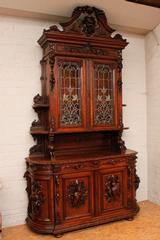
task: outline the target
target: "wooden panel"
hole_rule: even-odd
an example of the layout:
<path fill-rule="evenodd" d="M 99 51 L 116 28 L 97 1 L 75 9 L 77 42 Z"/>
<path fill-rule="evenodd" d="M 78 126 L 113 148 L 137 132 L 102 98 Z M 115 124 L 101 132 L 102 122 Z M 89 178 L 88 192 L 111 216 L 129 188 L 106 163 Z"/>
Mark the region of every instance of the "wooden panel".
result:
<path fill-rule="evenodd" d="M 112 169 L 112 170 L 105 170 L 100 171 L 100 177 L 99 179 L 100 183 L 99 183 L 101 187 L 100 188 L 100 209 L 101 213 L 107 213 L 107 212 L 116 210 L 121 209 L 126 207 L 127 203 L 127 172 L 126 168 L 120 168 L 116 170 Z"/>
<path fill-rule="evenodd" d="M 93 214 L 94 213 L 93 206 L 93 177 L 91 173 L 89 172 L 85 172 L 83 173 L 71 174 L 67 174 L 62 176 L 62 188 L 63 208 L 63 219 L 65 222 L 69 220 L 79 219 L 77 220 L 82 222 L 84 218 L 90 218 Z"/>

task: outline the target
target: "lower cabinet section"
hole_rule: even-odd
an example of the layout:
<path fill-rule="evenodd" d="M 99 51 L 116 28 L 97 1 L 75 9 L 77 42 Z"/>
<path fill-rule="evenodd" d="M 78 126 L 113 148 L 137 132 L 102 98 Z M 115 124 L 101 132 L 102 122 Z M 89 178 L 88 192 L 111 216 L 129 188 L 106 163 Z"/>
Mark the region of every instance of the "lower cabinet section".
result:
<path fill-rule="evenodd" d="M 113 161 L 101 160 L 96 164 L 90 161 L 77 165 L 81 166 L 79 171 L 76 166 L 76 162 L 66 166 L 64 163 L 56 165 L 52 164 L 48 165 L 47 169 L 44 167 L 28 163 L 28 168 L 25 176 L 27 180 L 27 189 L 29 201 L 27 222 L 30 227 L 39 232 L 47 233 L 60 234 L 69 231 L 121 219 L 133 217 L 138 211 L 138 208 L 135 197 L 135 192 L 139 184 L 139 179 L 136 174 L 135 167 L 135 155 L 129 158 L 117 159 Z"/>

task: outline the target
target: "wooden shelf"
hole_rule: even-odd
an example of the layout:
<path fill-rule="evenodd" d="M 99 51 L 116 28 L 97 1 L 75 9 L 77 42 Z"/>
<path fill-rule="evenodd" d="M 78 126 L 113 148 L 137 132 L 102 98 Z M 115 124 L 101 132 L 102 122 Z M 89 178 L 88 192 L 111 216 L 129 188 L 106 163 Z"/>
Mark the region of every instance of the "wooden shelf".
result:
<path fill-rule="evenodd" d="M 49 104 L 33 104 L 33 106 L 31 106 L 35 109 L 40 108 L 48 108 L 49 106 Z"/>
<path fill-rule="evenodd" d="M 49 131 L 48 130 L 40 129 L 33 129 L 33 127 L 30 131 L 31 134 L 36 134 L 34 135 L 39 134 L 40 134 L 44 135 L 49 133 Z"/>
<path fill-rule="evenodd" d="M 123 127 L 123 130 L 129 130 L 129 127 Z"/>

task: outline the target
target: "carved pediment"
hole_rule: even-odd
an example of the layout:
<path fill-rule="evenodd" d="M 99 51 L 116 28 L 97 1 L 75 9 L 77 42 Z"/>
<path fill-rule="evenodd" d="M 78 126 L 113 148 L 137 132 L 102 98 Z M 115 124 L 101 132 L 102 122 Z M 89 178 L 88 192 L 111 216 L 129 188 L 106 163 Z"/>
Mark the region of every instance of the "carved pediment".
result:
<path fill-rule="evenodd" d="M 76 34 L 80 34 L 84 35 L 88 37 L 93 36 L 106 37 L 110 37 L 110 36 L 114 31 L 113 29 L 109 27 L 104 11 L 101 10 L 95 7 L 86 6 L 82 6 L 80 7 L 76 7 L 73 12 L 70 20 L 64 23 L 60 23 L 61 27 L 62 25 L 63 31 L 61 32 Z M 53 31 L 59 31 L 57 27 L 55 26 L 51 26 L 50 30 Z"/>

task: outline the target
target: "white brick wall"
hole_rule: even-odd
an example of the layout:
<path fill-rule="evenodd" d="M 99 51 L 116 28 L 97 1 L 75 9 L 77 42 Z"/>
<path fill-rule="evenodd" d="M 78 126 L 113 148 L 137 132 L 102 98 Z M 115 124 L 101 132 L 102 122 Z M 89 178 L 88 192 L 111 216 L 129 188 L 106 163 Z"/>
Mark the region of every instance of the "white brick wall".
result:
<path fill-rule="evenodd" d="M 147 136 L 146 123 L 147 125 L 146 116 L 146 84 L 145 79 L 146 81 L 145 70 L 145 60 L 144 37 L 142 36 L 134 35 L 128 34 L 130 35 L 124 35 L 129 43 L 129 44 L 124 51 L 124 55 L 123 56 L 124 60 L 123 79 L 123 88 L 124 86 L 123 95 L 123 102 L 128 105 L 124 109 L 124 125 L 129 127 L 130 130 L 124 131 L 124 137 L 126 144 L 127 148 L 129 148 L 138 151 L 137 168 L 137 174 L 139 175 L 141 182 L 139 188 L 137 192 L 137 197 L 139 201 L 142 200 L 147 199 L 147 152 L 146 147 L 147 143 L 146 134 Z"/>
<path fill-rule="evenodd" d="M 149 33 L 146 37 L 145 44 L 146 42 L 146 63 L 147 85 L 147 136 L 148 142 L 147 140 L 148 158 L 148 196 L 150 200 L 156 203 L 160 204 L 160 25 L 155 28 L 155 30 Z"/>
<path fill-rule="evenodd" d="M 40 67 L 39 62 L 41 58 L 42 52 L 40 47 L 37 43 L 38 38 L 41 36 L 43 28 L 46 28 L 52 24 L 42 21 L 36 21 L 0 16 L 0 29 L 1 33 L 0 42 L 0 51 L 1 55 L 0 60 L 0 111 L 1 115 L 0 122 L 0 131 L 1 135 L 0 140 L 0 180 L 2 184 L 2 188 L 0 192 L 0 211 L 2 212 L 3 220 L 3 226 L 9 226 L 24 223 L 26 215 L 27 203 L 27 198 L 25 190 L 26 184 L 23 177 L 25 170 L 25 162 L 24 158 L 28 155 L 28 150 L 33 144 L 33 140 L 29 133 L 30 125 L 32 121 L 36 118 L 36 115 L 32 109 L 32 99 L 40 90 Z"/>
<path fill-rule="evenodd" d="M 26 185 L 23 177 L 25 170 L 25 162 L 24 158 L 28 155 L 28 150 L 33 144 L 33 140 L 29 133 L 30 125 L 32 121 L 37 117 L 31 107 L 33 96 L 40 92 L 40 67 L 39 63 L 42 53 L 41 49 L 37 43 L 37 39 L 41 36 L 43 29 L 51 25 L 53 23 L 41 21 L 0 16 L 0 30 L 1 34 L 0 41 L 0 111 L 1 115 L 0 122 L 0 181 L 3 187 L 0 191 L 0 208 L 3 218 L 3 226 L 10 226 L 24 223 L 26 215 L 27 203 L 27 198 L 25 190 Z M 125 120 L 125 125 L 129 126 L 130 130 L 125 135 L 126 143 L 127 147 L 133 148 L 139 152 L 138 157 L 138 173 L 141 179 L 140 189 L 138 193 L 138 200 L 147 199 L 147 186 L 146 173 L 147 169 L 146 148 L 146 106 L 145 83 L 144 60 L 144 39 L 137 35 L 125 35 L 130 43 L 124 53 L 124 68 L 123 72 L 124 78 L 124 101 L 128 106 L 125 110 L 124 118 Z"/>

